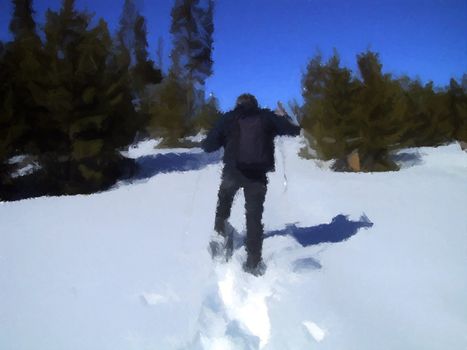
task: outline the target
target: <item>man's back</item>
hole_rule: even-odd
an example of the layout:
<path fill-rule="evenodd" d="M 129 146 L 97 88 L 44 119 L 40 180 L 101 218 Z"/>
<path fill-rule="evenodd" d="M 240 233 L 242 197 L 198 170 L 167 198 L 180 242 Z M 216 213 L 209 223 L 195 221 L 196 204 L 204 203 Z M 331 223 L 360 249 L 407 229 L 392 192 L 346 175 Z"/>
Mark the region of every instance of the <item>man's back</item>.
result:
<path fill-rule="evenodd" d="M 226 168 L 242 168 L 242 159 L 249 159 L 257 158 L 262 154 L 262 162 L 262 166 L 256 166 L 257 170 L 264 172 L 274 171 L 274 137 L 284 135 L 297 136 L 300 132 L 300 127 L 293 124 L 289 118 L 276 115 L 271 110 L 255 108 L 256 109 L 246 109 L 236 108 L 222 116 L 214 127 L 208 134 L 202 145 L 203 149 L 207 152 L 213 152 L 224 146 L 224 162 Z M 258 128 L 262 129 L 262 132 L 258 132 Z M 261 149 L 251 149 L 261 147 Z"/>

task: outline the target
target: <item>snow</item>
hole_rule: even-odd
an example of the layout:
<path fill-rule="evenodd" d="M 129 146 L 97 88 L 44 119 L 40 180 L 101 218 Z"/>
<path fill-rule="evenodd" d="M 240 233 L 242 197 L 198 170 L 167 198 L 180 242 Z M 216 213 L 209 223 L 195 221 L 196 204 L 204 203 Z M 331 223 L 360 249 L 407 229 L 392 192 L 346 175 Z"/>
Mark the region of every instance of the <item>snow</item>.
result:
<path fill-rule="evenodd" d="M 19 168 L 11 174 L 11 177 L 14 178 L 20 177 L 32 174 L 33 173 L 42 168 L 41 167 L 37 162 L 32 162 L 34 163 L 28 164 L 26 165 L 20 168 Z"/>
<path fill-rule="evenodd" d="M 18 155 L 9 159 L 7 163 L 11 165 L 16 165 L 16 169 L 10 174 L 12 178 L 16 178 L 24 176 L 29 175 L 41 169 L 41 165 L 34 158 L 29 155 Z"/>
<path fill-rule="evenodd" d="M 403 150 L 398 160 L 404 165 L 402 171 L 371 174 L 335 173 L 312 161 L 300 159 L 296 154 L 304 142 L 299 138 L 284 138 L 277 141 L 277 171 L 271 174 L 265 206 L 264 219 L 266 232 L 275 234 L 265 240 L 263 254 L 267 267 L 265 275 L 258 278 L 242 272 L 241 265 L 245 258 L 244 247 L 237 249 L 228 265 L 212 262 L 206 249 L 212 230 L 221 165 L 211 162 L 178 172 L 168 170 L 132 184 L 123 182 L 108 192 L 86 196 L 40 198 L 0 204 L 0 349 L 28 350 L 137 349 L 278 349 L 463 349 L 467 348 L 467 196 L 467 155 L 455 144 L 440 147 Z M 157 141 L 148 140 L 128 150 L 128 156 L 138 159 L 173 153 L 197 156 L 201 150 L 156 150 Z M 294 232 L 327 233 L 336 227 L 349 231 L 339 239 L 306 244 L 295 239 Z M 245 232 L 243 195 L 239 194 L 232 211 L 231 223 L 241 235 Z"/>
<path fill-rule="evenodd" d="M 204 130 L 202 130 L 195 135 L 186 137 L 185 140 L 193 142 L 200 142 L 204 139 L 206 135 L 206 131 Z"/>
<path fill-rule="evenodd" d="M 8 164 L 17 164 L 22 162 L 28 159 L 28 155 L 18 155 L 13 157 L 12 157 L 8 160 Z"/>
<path fill-rule="evenodd" d="M 164 150 L 155 148 L 161 143 L 162 139 L 146 139 L 135 144 L 131 145 L 125 150 L 120 153 L 127 158 L 136 159 L 140 157 L 156 154 Z"/>
<path fill-rule="evenodd" d="M 158 139 L 146 139 L 131 145 L 126 149 L 120 152 L 124 156 L 128 158 L 135 159 L 146 156 L 150 156 L 154 155 L 172 153 L 189 153 L 198 152 L 202 149 L 196 147 L 191 149 L 179 148 L 157 148 L 162 141 L 162 137 Z M 194 142 L 200 142 L 205 138 L 205 133 L 206 132 L 202 131 L 197 134 L 193 136 L 189 136 L 183 139 L 184 140 Z"/>

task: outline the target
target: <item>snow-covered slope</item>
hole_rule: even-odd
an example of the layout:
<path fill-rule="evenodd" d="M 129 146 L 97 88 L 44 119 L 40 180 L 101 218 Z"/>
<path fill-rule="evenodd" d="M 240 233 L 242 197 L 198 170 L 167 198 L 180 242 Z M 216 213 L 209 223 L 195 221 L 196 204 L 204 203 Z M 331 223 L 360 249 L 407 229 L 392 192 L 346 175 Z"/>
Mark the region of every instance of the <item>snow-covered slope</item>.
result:
<path fill-rule="evenodd" d="M 206 249 L 211 232 L 220 177 L 221 164 L 210 164 L 199 170 L 158 174 L 145 181 L 121 185 L 110 191 L 96 195 L 36 199 L 0 204 L 0 349 L 16 350 L 221 349 L 466 349 L 467 344 L 467 154 L 454 144 L 433 149 L 408 150 L 413 166 L 392 173 L 358 174 L 333 173 L 297 156 L 300 139 L 278 140 L 276 173 L 271 174 L 264 215 L 266 231 L 273 235 L 264 241 L 264 257 L 268 267 L 266 274 L 259 279 L 243 273 L 240 267 L 245 255 L 244 248 L 237 249 L 231 262 L 223 265 L 212 262 Z M 311 235 L 334 236 L 335 230 L 349 232 L 326 243 L 299 244 L 289 227 Z M 240 193 L 234 205 L 231 222 L 240 234 L 244 234 L 243 197 Z M 138 157 L 149 155 L 144 149 L 132 149 L 129 156 Z"/>

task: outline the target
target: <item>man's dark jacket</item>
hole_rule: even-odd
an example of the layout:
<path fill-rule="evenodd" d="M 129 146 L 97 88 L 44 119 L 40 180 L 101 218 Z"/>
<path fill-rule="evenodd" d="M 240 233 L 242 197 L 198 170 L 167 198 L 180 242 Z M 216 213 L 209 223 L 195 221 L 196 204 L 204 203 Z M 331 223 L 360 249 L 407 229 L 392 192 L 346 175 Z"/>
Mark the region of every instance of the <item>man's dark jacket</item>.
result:
<path fill-rule="evenodd" d="M 223 160 L 225 165 L 225 169 L 234 169 L 236 166 L 236 157 L 235 152 L 238 139 L 236 131 L 237 122 L 236 118 L 244 118 L 259 117 L 263 118 L 263 124 L 265 128 L 267 140 L 267 145 L 272 158 L 269 166 L 264 169 L 264 173 L 274 170 L 274 137 L 286 135 L 295 136 L 300 135 L 300 127 L 292 123 L 290 117 L 277 115 L 269 109 L 255 109 L 245 110 L 241 108 L 237 108 L 221 116 L 213 129 L 208 133 L 207 137 L 203 140 L 202 145 L 203 150 L 207 152 L 213 152 L 224 146 L 224 153 Z"/>

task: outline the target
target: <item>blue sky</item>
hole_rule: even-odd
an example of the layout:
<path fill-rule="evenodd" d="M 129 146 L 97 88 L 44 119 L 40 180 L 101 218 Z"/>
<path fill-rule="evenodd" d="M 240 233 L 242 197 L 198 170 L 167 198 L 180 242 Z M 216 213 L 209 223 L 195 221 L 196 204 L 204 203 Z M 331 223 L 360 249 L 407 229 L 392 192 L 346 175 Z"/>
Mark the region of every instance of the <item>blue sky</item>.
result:
<path fill-rule="evenodd" d="M 344 65 L 355 70 L 355 55 L 369 48 L 380 53 L 384 71 L 398 75 L 403 74 L 419 78 L 423 81 L 433 80 L 439 86 L 445 86 L 451 77 L 460 78 L 463 73 L 467 73 L 467 0 L 388 1 L 366 0 L 348 1 L 326 0 L 216 0 L 214 75 L 208 82 L 208 91 L 213 91 L 220 100 L 221 108 L 225 110 L 232 107 L 237 96 L 244 92 L 250 92 L 258 96 L 260 103 L 265 106 L 274 107 L 277 100 L 287 101 L 293 98 L 300 99 L 300 80 L 309 60 L 319 49 L 327 58 L 335 47 L 340 54 Z M 170 52 L 169 15 L 174 0 L 138 0 L 147 19 L 151 55 L 155 53 L 158 37 L 164 37 L 166 54 Z M 87 8 L 108 21 L 111 29 L 116 30 L 123 0 L 77 0 L 77 6 L 81 9 Z M 0 0 L 0 39 L 8 40 L 8 25 L 11 11 L 10 0 Z M 56 9 L 61 0 L 34 0 L 37 21 L 42 24 L 45 10 L 49 7 Z"/>

